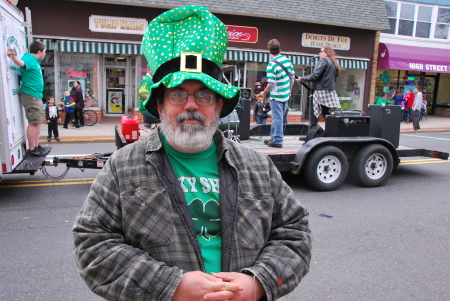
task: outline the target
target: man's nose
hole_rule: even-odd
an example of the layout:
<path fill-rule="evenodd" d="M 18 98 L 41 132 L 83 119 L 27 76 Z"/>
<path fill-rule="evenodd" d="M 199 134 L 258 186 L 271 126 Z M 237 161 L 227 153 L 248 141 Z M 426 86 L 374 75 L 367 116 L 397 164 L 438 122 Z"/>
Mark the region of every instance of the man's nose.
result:
<path fill-rule="evenodd" d="M 192 109 L 197 109 L 198 107 L 198 106 L 195 100 L 195 96 L 193 94 L 189 94 L 188 97 L 187 101 L 185 105 L 185 108 L 187 109 L 194 110 Z"/>

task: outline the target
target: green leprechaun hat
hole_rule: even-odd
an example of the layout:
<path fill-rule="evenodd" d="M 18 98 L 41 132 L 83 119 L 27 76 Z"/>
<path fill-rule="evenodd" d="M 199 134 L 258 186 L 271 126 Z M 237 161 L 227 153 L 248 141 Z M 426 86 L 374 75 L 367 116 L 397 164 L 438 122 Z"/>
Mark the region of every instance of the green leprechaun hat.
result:
<path fill-rule="evenodd" d="M 223 100 L 223 107 L 219 117 L 226 116 L 233 111 L 239 99 L 240 89 L 230 85 L 222 83 L 223 74 L 221 70 L 223 59 L 228 43 L 228 35 L 225 25 L 206 8 L 201 6 L 190 5 L 167 11 L 151 21 L 143 38 L 142 47 L 144 54 L 153 73 L 154 84 L 151 86 L 150 93 L 144 104 L 147 110 L 154 116 L 160 118 L 157 109 L 157 99 L 162 87 L 172 88 L 182 84 L 186 80 L 197 80 L 213 91 L 221 95 Z"/>

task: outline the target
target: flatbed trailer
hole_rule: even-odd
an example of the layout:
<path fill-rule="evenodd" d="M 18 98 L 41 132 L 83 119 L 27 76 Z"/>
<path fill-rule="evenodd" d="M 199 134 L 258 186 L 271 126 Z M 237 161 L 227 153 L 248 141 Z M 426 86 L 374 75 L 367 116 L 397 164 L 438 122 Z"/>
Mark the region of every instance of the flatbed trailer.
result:
<path fill-rule="evenodd" d="M 388 180 L 393 170 L 398 169 L 402 157 L 413 157 L 417 156 L 448 160 L 449 153 L 440 151 L 399 146 L 400 118 L 400 106 L 386 106 L 369 105 L 369 116 L 359 116 L 343 114 L 332 116 L 327 115 L 325 133 L 334 133 L 334 137 L 318 137 L 305 142 L 298 140 L 308 132 L 309 126 L 305 124 L 286 124 L 283 148 L 272 148 L 265 145 L 263 141 L 270 138 L 270 125 L 255 125 L 250 128 L 249 139 L 240 141 L 245 146 L 269 156 L 280 172 L 290 172 L 297 175 L 304 172 L 306 181 L 315 189 L 321 191 L 328 191 L 337 189 L 350 174 L 355 182 L 362 186 L 369 187 L 381 186 Z M 115 126 L 116 145 L 118 149 L 128 144 L 121 133 L 120 128 Z"/>
<path fill-rule="evenodd" d="M 388 179 L 393 171 L 398 169 L 402 157 L 411 157 L 420 156 L 448 160 L 449 154 L 445 152 L 400 146 L 395 148 L 393 144 L 385 139 L 367 136 L 353 137 L 319 137 L 306 142 L 299 141 L 299 136 L 285 136 L 282 149 L 270 148 L 260 141 L 271 137 L 252 138 L 246 141 L 242 141 L 242 144 L 256 151 L 264 153 L 269 156 L 280 172 L 289 172 L 298 175 L 302 172 L 307 176 L 305 178 L 309 185 L 317 190 L 326 191 L 337 189 L 344 181 L 350 173 L 352 180 L 365 187 L 374 187 L 383 185 Z"/>

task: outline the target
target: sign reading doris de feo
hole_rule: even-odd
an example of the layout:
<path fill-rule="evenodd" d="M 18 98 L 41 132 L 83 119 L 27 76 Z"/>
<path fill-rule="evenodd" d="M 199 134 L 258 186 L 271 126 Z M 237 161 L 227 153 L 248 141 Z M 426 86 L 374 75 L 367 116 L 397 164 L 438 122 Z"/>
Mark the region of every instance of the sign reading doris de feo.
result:
<path fill-rule="evenodd" d="M 320 48 L 325 46 L 329 46 L 336 50 L 340 50 L 347 51 L 350 49 L 350 45 L 351 39 L 348 37 L 338 36 L 326 35 L 310 33 L 302 33 L 302 39 L 301 44 L 303 47 L 316 48 Z"/>
<path fill-rule="evenodd" d="M 93 15 L 89 16 L 89 27 L 91 31 L 96 32 L 123 33 L 121 34 L 133 34 L 144 35 L 148 25 L 148 21 L 145 19 L 128 18 L 120 17 Z"/>

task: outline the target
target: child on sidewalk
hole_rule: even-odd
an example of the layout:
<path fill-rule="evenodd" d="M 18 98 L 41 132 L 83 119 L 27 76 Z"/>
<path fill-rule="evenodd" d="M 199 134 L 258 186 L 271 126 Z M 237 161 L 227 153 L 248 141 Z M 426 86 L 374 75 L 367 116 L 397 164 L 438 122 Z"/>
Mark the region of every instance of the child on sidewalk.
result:
<path fill-rule="evenodd" d="M 71 95 L 69 91 L 65 91 L 63 100 L 64 100 L 65 113 L 65 117 L 63 127 L 64 129 L 68 129 L 68 122 L 74 119 L 74 114 L 75 102 Z M 75 128 L 78 129 L 78 127 Z"/>
<path fill-rule="evenodd" d="M 47 140 L 49 143 L 52 137 L 52 131 L 55 140 L 60 141 L 59 137 L 58 128 L 58 122 L 61 122 L 59 115 L 58 109 L 54 102 L 54 98 L 53 96 L 49 96 L 47 100 L 47 106 L 45 110 L 46 120 L 46 121 L 48 125 L 48 135 Z"/>

